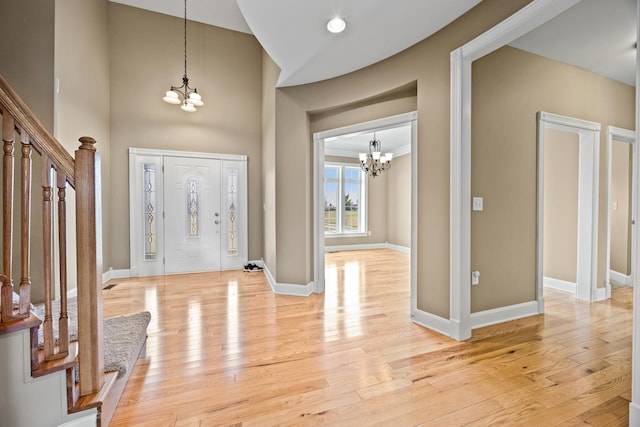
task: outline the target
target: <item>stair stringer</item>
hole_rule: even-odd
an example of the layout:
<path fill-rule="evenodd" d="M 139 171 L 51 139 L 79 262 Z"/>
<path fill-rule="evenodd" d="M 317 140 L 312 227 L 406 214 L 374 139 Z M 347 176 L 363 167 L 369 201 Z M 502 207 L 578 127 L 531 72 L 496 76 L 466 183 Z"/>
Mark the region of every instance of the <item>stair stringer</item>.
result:
<path fill-rule="evenodd" d="M 28 328 L 16 332 L 0 335 L 0 381 L 3 391 L 0 398 L 0 427 L 41 427 L 58 426 L 69 423 L 76 427 L 97 426 L 97 412 L 96 408 L 68 415 L 67 405 L 66 372 L 62 370 L 37 378 L 31 377 L 30 340 L 30 332 Z"/>

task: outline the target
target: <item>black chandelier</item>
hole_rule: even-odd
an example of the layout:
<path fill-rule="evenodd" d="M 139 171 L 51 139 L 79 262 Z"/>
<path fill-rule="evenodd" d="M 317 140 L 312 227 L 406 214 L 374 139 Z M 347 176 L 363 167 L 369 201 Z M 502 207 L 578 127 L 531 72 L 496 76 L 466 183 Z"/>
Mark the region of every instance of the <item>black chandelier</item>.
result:
<path fill-rule="evenodd" d="M 181 86 L 171 86 L 170 90 L 166 92 L 165 96 L 163 98 L 164 101 L 170 104 L 179 105 L 182 110 L 188 112 L 195 112 L 197 107 L 203 106 L 204 104 L 201 97 L 196 88 L 190 88 L 187 72 L 187 0 L 184 0 L 184 73 Z"/>
<path fill-rule="evenodd" d="M 373 138 L 369 143 L 369 153 L 359 153 L 359 156 L 361 169 L 374 178 L 391 167 L 391 161 L 394 153 L 382 153 L 381 142 L 375 136 L 375 131 Z"/>

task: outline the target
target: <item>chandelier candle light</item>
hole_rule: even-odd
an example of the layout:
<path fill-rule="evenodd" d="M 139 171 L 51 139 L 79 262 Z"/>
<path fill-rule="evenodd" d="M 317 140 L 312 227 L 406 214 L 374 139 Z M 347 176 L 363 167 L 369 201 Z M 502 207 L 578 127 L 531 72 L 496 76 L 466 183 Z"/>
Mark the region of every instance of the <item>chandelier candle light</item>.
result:
<path fill-rule="evenodd" d="M 201 97 L 198 93 L 196 88 L 190 88 L 187 72 L 187 0 L 184 0 L 184 74 L 182 79 L 183 83 L 180 87 L 171 86 L 171 90 L 167 91 L 163 99 L 166 102 L 170 104 L 179 105 L 182 110 L 188 112 L 195 112 L 197 107 L 203 106 L 204 104 Z"/>
<path fill-rule="evenodd" d="M 381 144 L 380 140 L 376 139 L 375 132 L 373 138 L 369 143 L 369 153 L 359 153 L 361 169 L 374 178 L 386 170 L 390 169 L 393 153 L 382 153 Z"/>

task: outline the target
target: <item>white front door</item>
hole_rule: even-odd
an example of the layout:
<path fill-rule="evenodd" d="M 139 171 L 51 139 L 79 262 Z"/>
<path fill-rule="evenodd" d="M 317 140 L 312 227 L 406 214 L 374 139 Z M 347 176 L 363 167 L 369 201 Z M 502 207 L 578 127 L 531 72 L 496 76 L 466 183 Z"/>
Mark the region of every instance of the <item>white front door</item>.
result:
<path fill-rule="evenodd" d="M 130 187 L 130 276 L 153 275 L 171 273 L 241 269 L 247 262 L 248 248 L 248 211 L 246 179 L 247 173 L 245 156 L 182 152 L 130 148 L 129 165 Z"/>
<path fill-rule="evenodd" d="M 188 271 L 205 271 L 220 270 L 221 263 L 220 258 L 220 168 L 221 160 L 174 157 L 164 157 L 164 188 L 165 218 L 164 222 L 165 246 L 165 273 L 174 273 Z"/>

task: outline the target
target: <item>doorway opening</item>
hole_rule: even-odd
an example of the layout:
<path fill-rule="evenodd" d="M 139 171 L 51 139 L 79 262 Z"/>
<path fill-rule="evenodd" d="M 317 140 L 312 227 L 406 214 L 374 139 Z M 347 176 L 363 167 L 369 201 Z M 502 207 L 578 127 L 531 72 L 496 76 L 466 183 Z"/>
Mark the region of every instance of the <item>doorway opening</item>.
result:
<path fill-rule="evenodd" d="M 597 284 L 598 167 L 600 124 L 544 112 L 539 112 L 538 117 L 538 188 L 537 297 L 539 313 L 544 311 L 544 286 L 574 293 L 578 299 L 590 301 L 599 299 Z"/>
<path fill-rule="evenodd" d="M 410 225 L 415 223 L 417 208 L 414 202 L 417 194 L 416 174 L 410 172 L 416 168 L 417 124 L 417 114 L 413 112 L 317 133 L 314 134 L 314 291 L 321 294 L 326 289 L 325 252 L 388 248 L 410 253 L 411 312 L 416 306 L 415 258 L 416 230 Z M 382 141 L 382 152 L 393 152 L 392 168 L 373 179 L 360 169 L 359 153 L 368 152 L 368 147 L 375 131 L 376 139 Z M 399 227 L 394 220 L 390 230 L 387 226 L 389 217 L 402 217 L 403 224 Z"/>
<path fill-rule="evenodd" d="M 611 284 L 626 286 L 633 286 L 634 276 L 632 257 L 633 239 L 634 211 L 635 177 L 637 172 L 636 159 L 634 155 L 636 137 L 634 131 L 616 127 L 608 126 L 607 131 L 607 235 L 605 262 L 605 281 L 607 298 L 611 298 Z"/>

